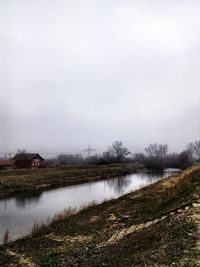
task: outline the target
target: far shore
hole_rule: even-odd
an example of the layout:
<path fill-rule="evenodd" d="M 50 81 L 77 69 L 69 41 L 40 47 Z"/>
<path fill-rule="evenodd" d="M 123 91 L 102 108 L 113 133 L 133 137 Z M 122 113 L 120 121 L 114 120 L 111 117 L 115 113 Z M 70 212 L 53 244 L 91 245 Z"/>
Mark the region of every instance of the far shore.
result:
<path fill-rule="evenodd" d="M 11 196 L 18 193 L 34 191 L 42 191 L 47 189 L 79 184 L 91 181 L 95 181 L 99 180 L 112 178 L 118 176 L 125 175 L 145 170 L 143 166 L 139 164 L 111 164 L 109 165 L 89 165 L 77 166 L 73 165 L 67 166 L 61 166 L 54 168 L 28 169 L 24 170 L 16 170 L 0 171 L 0 198 Z"/>

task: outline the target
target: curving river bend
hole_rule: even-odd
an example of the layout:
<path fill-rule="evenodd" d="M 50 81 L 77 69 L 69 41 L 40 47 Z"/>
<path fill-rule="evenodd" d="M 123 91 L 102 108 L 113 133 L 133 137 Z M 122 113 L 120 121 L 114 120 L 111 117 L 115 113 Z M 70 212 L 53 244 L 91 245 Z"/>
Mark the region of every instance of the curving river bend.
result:
<path fill-rule="evenodd" d="M 121 196 L 153 183 L 163 178 L 165 178 L 177 172 L 177 169 L 168 169 L 161 173 L 155 173 L 149 172 L 132 174 L 99 181 L 95 181 L 87 183 L 59 188 L 41 192 L 37 192 L 15 195 L 14 197 L 6 198 L 0 200 L 0 240 L 1 240 L 6 230 L 8 229 L 13 240 L 25 235 L 29 234 L 35 222 L 44 222 L 48 219 L 53 217 L 55 214 L 60 212 L 66 208 L 78 208 L 82 205 L 91 203 L 93 201 L 100 203 L 106 199 L 117 198 Z"/>

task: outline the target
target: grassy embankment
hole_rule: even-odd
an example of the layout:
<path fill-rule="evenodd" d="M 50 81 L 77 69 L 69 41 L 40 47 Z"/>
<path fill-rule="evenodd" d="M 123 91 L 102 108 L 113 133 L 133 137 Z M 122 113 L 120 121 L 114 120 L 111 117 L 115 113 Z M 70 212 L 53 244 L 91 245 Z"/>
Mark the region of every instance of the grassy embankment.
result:
<path fill-rule="evenodd" d="M 86 166 L 62 166 L 55 168 L 46 168 L 31 170 L 0 171 L 0 197 L 4 197 L 16 193 L 29 191 L 36 190 L 42 190 L 47 188 L 56 187 L 67 185 L 71 185 L 90 181 L 95 180 L 105 179 L 121 175 L 129 174 L 141 169 L 141 165 L 129 164 L 114 164 L 112 165 L 96 166 L 92 165 Z"/>
<path fill-rule="evenodd" d="M 183 173 L 160 181 L 154 184 L 115 200 L 108 201 L 100 205 L 90 207 L 67 218 L 60 216 L 59 220 L 54 222 L 45 229 L 34 235 L 0 247 L 0 266 L 5 267 L 11 266 L 48 267 L 76 266 L 85 267 L 109 266 L 130 267 L 156 267 L 182 266 L 189 267 L 200 266 L 200 194 L 200 167 L 194 167 L 187 170 Z"/>

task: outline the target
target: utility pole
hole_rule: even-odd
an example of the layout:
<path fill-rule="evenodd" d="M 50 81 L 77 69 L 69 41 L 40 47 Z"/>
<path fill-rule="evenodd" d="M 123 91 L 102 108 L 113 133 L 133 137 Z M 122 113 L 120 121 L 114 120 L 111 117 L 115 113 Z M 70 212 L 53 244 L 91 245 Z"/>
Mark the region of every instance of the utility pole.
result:
<path fill-rule="evenodd" d="M 88 153 L 88 157 L 91 157 L 91 153 L 94 151 L 96 151 L 96 149 L 95 148 L 91 148 L 90 145 L 89 145 L 87 149 L 81 150 Z"/>

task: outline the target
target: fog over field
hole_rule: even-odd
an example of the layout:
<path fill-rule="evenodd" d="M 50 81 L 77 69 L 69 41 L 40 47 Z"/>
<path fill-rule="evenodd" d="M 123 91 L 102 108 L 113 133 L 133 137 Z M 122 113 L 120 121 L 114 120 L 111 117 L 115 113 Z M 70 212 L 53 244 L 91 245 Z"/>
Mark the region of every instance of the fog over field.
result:
<path fill-rule="evenodd" d="M 85 148 L 90 144 L 101 152 L 115 140 L 122 140 L 127 147 L 133 152 L 140 152 L 150 143 L 168 143 L 170 151 L 182 151 L 189 142 L 200 139 L 200 1 L 196 0 L 178 1 L 122 0 L 0 0 L 0 152 L 11 152 L 23 147 L 29 151 L 50 152 L 77 152 Z"/>

